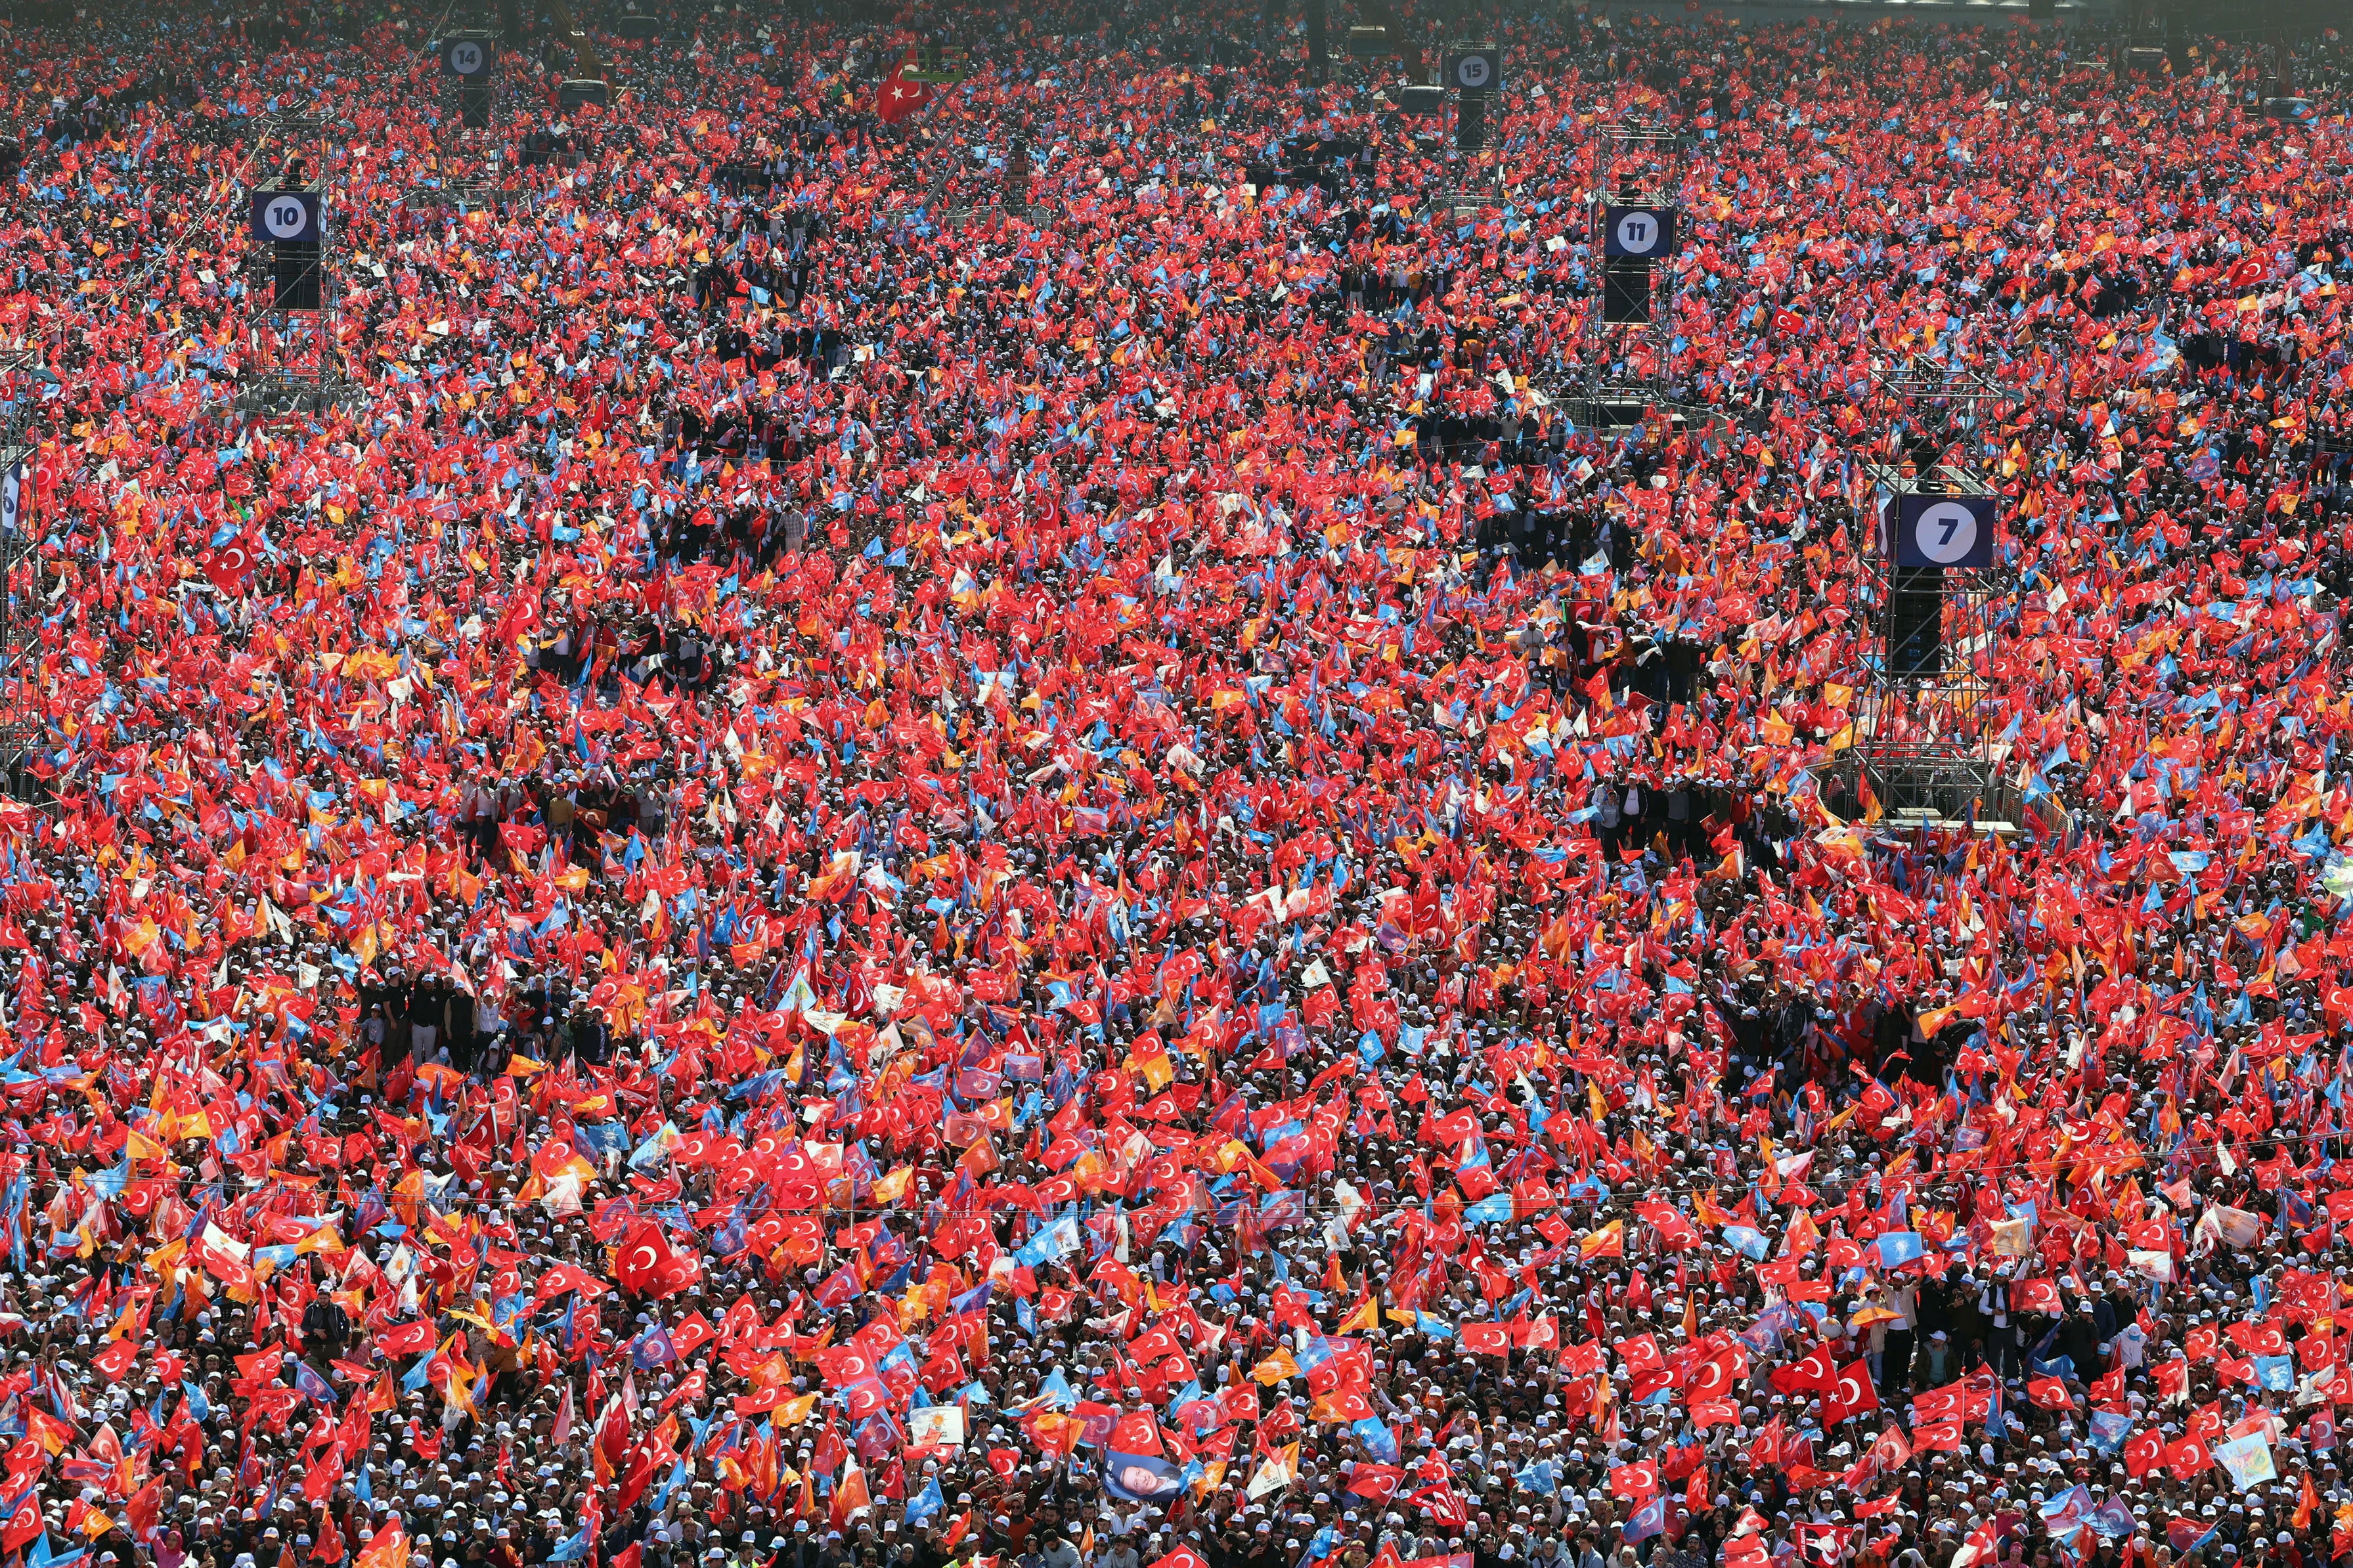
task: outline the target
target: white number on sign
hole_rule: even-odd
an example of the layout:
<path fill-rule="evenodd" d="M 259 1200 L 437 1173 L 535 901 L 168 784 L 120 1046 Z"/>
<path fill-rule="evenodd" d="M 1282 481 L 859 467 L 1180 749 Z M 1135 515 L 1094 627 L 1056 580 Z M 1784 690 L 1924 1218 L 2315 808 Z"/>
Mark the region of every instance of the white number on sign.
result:
<path fill-rule="evenodd" d="M 483 63 L 482 48 L 479 43 L 471 41 L 462 41 L 452 45 L 449 55 L 449 61 L 452 70 L 460 75 L 471 75 L 480 70 Z"/>
<path fill-rule="evenodd" d="M 1617 237 L 1620 246 L 1630 254 L 1642 255 L 1654 248 L 1658 241 L 1659 228 L 1651 215 L 1637 213 L 1624 216 L 1620 219 L 1617 228 Z"/>
<path fill-rule="evenodd" d="M 302 203 L 290 200 L 276 200 L 266 203 L 263 211 L 264 226 L 275 239 L 290 239 L 300 237 L 307 227 L 307 210 Z"/>
<path fill-rule="evenodd" d="M 1478 54 L 1462 57 L 1458 66 L 1458 85 L 1463 88 L 1475 89 L 1488 86 L 1491 74 L 1490 63 L 1486 57 Z"/>

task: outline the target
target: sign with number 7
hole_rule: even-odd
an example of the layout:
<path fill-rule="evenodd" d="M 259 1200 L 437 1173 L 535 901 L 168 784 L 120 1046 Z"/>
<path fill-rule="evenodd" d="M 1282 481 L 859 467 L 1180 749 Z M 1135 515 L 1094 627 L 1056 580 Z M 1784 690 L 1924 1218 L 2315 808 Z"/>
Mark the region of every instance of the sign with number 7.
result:
<path fill-rule="evenodd" d="M 1898 567 L 1983 570 L 1992 567 L 1994 536 L 1999 512 L 1999 497 L 1907 493 L 1897 496 L 1883 516 L 1886 527 L 1883 542 Z"/>

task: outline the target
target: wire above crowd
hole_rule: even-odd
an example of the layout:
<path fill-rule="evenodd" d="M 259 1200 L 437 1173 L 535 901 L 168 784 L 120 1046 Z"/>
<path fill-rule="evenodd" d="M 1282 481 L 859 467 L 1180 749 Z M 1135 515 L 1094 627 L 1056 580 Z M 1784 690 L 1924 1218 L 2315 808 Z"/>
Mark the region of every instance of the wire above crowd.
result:
<path fill-rule="evenodd" d="M 865 20 L 744 10 L 594 37 L 614 101 L 562 102 L 577 55 L 545 29 L 505 55 L 491 127 L 464 129 L 432 49 L 450 14 L 126 6 L 5 36 L 0 105 L 25 137 L 2 221 L 0 395 L 28 448 L 16 504 L 35 548 L 6 585 L 33 645 L 10 689 L 33 739 L 1 815 L 1 1549 L 9 1568 L 507 1568 L 581 1561 L 626 1568 L 1947 1568 L 2335 1563 L 2353 1552 L 2334 1411 L 2353 1399 L 2348 1320 L 2353 785 L 2343 774 L 2348 137 L 2339 37 L 2174 39 L 2162 64 L 2093 27 L 1529 9 L 1389 24 L 1501 49 L 1489 145 L 1462 153 L 1376 61 L 1307 78 L 1296 19 L 1048 0 Z M 1968 468 L 2000 492 L 1996 587 L 1942 694 L 1874 670 L 1876 483 L 1907 460 Z M 1651 331 L 1605 326 L 1591 220 L 1612 124 L 1664 127 L 1681 232 Z M 280 113 L 324 122 L 331 310 L 274 313 L 242 226 L 248 194 L 292 151 Z M 1869 744 L 1968 748 L 2003 810 L 1893 818 L 1853 764 Z M 1906 364 L 1996 389 L 1925 453 L 1888 377 Z M 240 397 L 299 359 L 347 389 L 332 413 L 261 418 Z M 1585 391 L 1643 384 L 1658 405 L 1632 431 L 1585 424 Z M 964 80 L 909 78 L 917 43 L 960 49 Z M 2267 116 L 2284 56 L 2310 113 Z"/>

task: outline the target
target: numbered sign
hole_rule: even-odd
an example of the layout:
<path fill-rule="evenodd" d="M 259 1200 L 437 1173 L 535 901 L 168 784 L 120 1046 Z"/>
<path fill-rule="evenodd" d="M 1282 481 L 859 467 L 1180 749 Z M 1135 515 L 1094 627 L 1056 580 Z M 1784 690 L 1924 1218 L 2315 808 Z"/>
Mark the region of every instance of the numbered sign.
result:
<path fill-rule="evenodd" d="M 20 531 L 24 521 L 23 511 L 26 473 L 25 464 L 20 460 L 8 468 L 0 477 L 0 533 L 15 533 Z"/>
<path fill-rule="evenodd" d="M 1672 207 L 1605 206 L 1602 220 L 1602 247 L 1606 257 L 1649 260 L 1666 258 L 1673 254 L 1676 210 Z"/>
<path fill-rule="evenodd" d="M 1987 569 L 1992 566 L 1995 526 L 1998 515 L 1998 498 L 1988 496 L 1957 496 L 1905 494 L 1896 497 L 1889 511 L 1891 553 L 1897 567 Z"/>
<path fill-rule="evenodd" d="M 487 74 L 492 66 L 491 45 L 482 37 L 459 36 L 445 40 L 441 55 L 443 69 L 448 74 L 462 78 L 474 78 Z"/>
<path fill-rule="evenodd" d="M 1501 52 L 1493 47 L 1449 53 L 1444 57 L 1441 80 L 1447 86 L 1459 91 L 1482 92 L 1496 90 L 1501 85 Z"/>
<path fill-rule="evenodd" d="M 266 191 L 254 194 L 251 231 L 255 240 L 272 243 L 315 242 L 321 238 L 320 194 L 314 191 Z"/>

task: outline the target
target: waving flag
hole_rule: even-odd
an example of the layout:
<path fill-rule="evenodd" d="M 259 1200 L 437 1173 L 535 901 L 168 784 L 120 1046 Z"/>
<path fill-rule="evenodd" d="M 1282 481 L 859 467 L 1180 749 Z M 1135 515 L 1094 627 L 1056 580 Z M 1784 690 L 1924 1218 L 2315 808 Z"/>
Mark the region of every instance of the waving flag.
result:
<path fill-rule="evenodd" d="M 1879 1403 L 1867 1362 L 1859 1361 L 1840 1371 L 1834 1385 L 1822 1400 L 1822 1419 L 1826 1427 L 1878 1408 Z"/>
<path fill-rule="evenodd" d="M 912 54 L 893 69 L 879 87 L 872 110 L 883 123 L 895 123 L 918 112 L 938 94 L 934 83 L 909 79 L 907 72 L 914 63 Z"/>
<path fill-rule="evenodd" d="M 1923 1237 L 1915 1231 L 1884 1232 L 1875 1238 L 1880 1265 L 1884 1269 L 1892 1270 L 1920 1258 L 1926 1254 Z"/>

